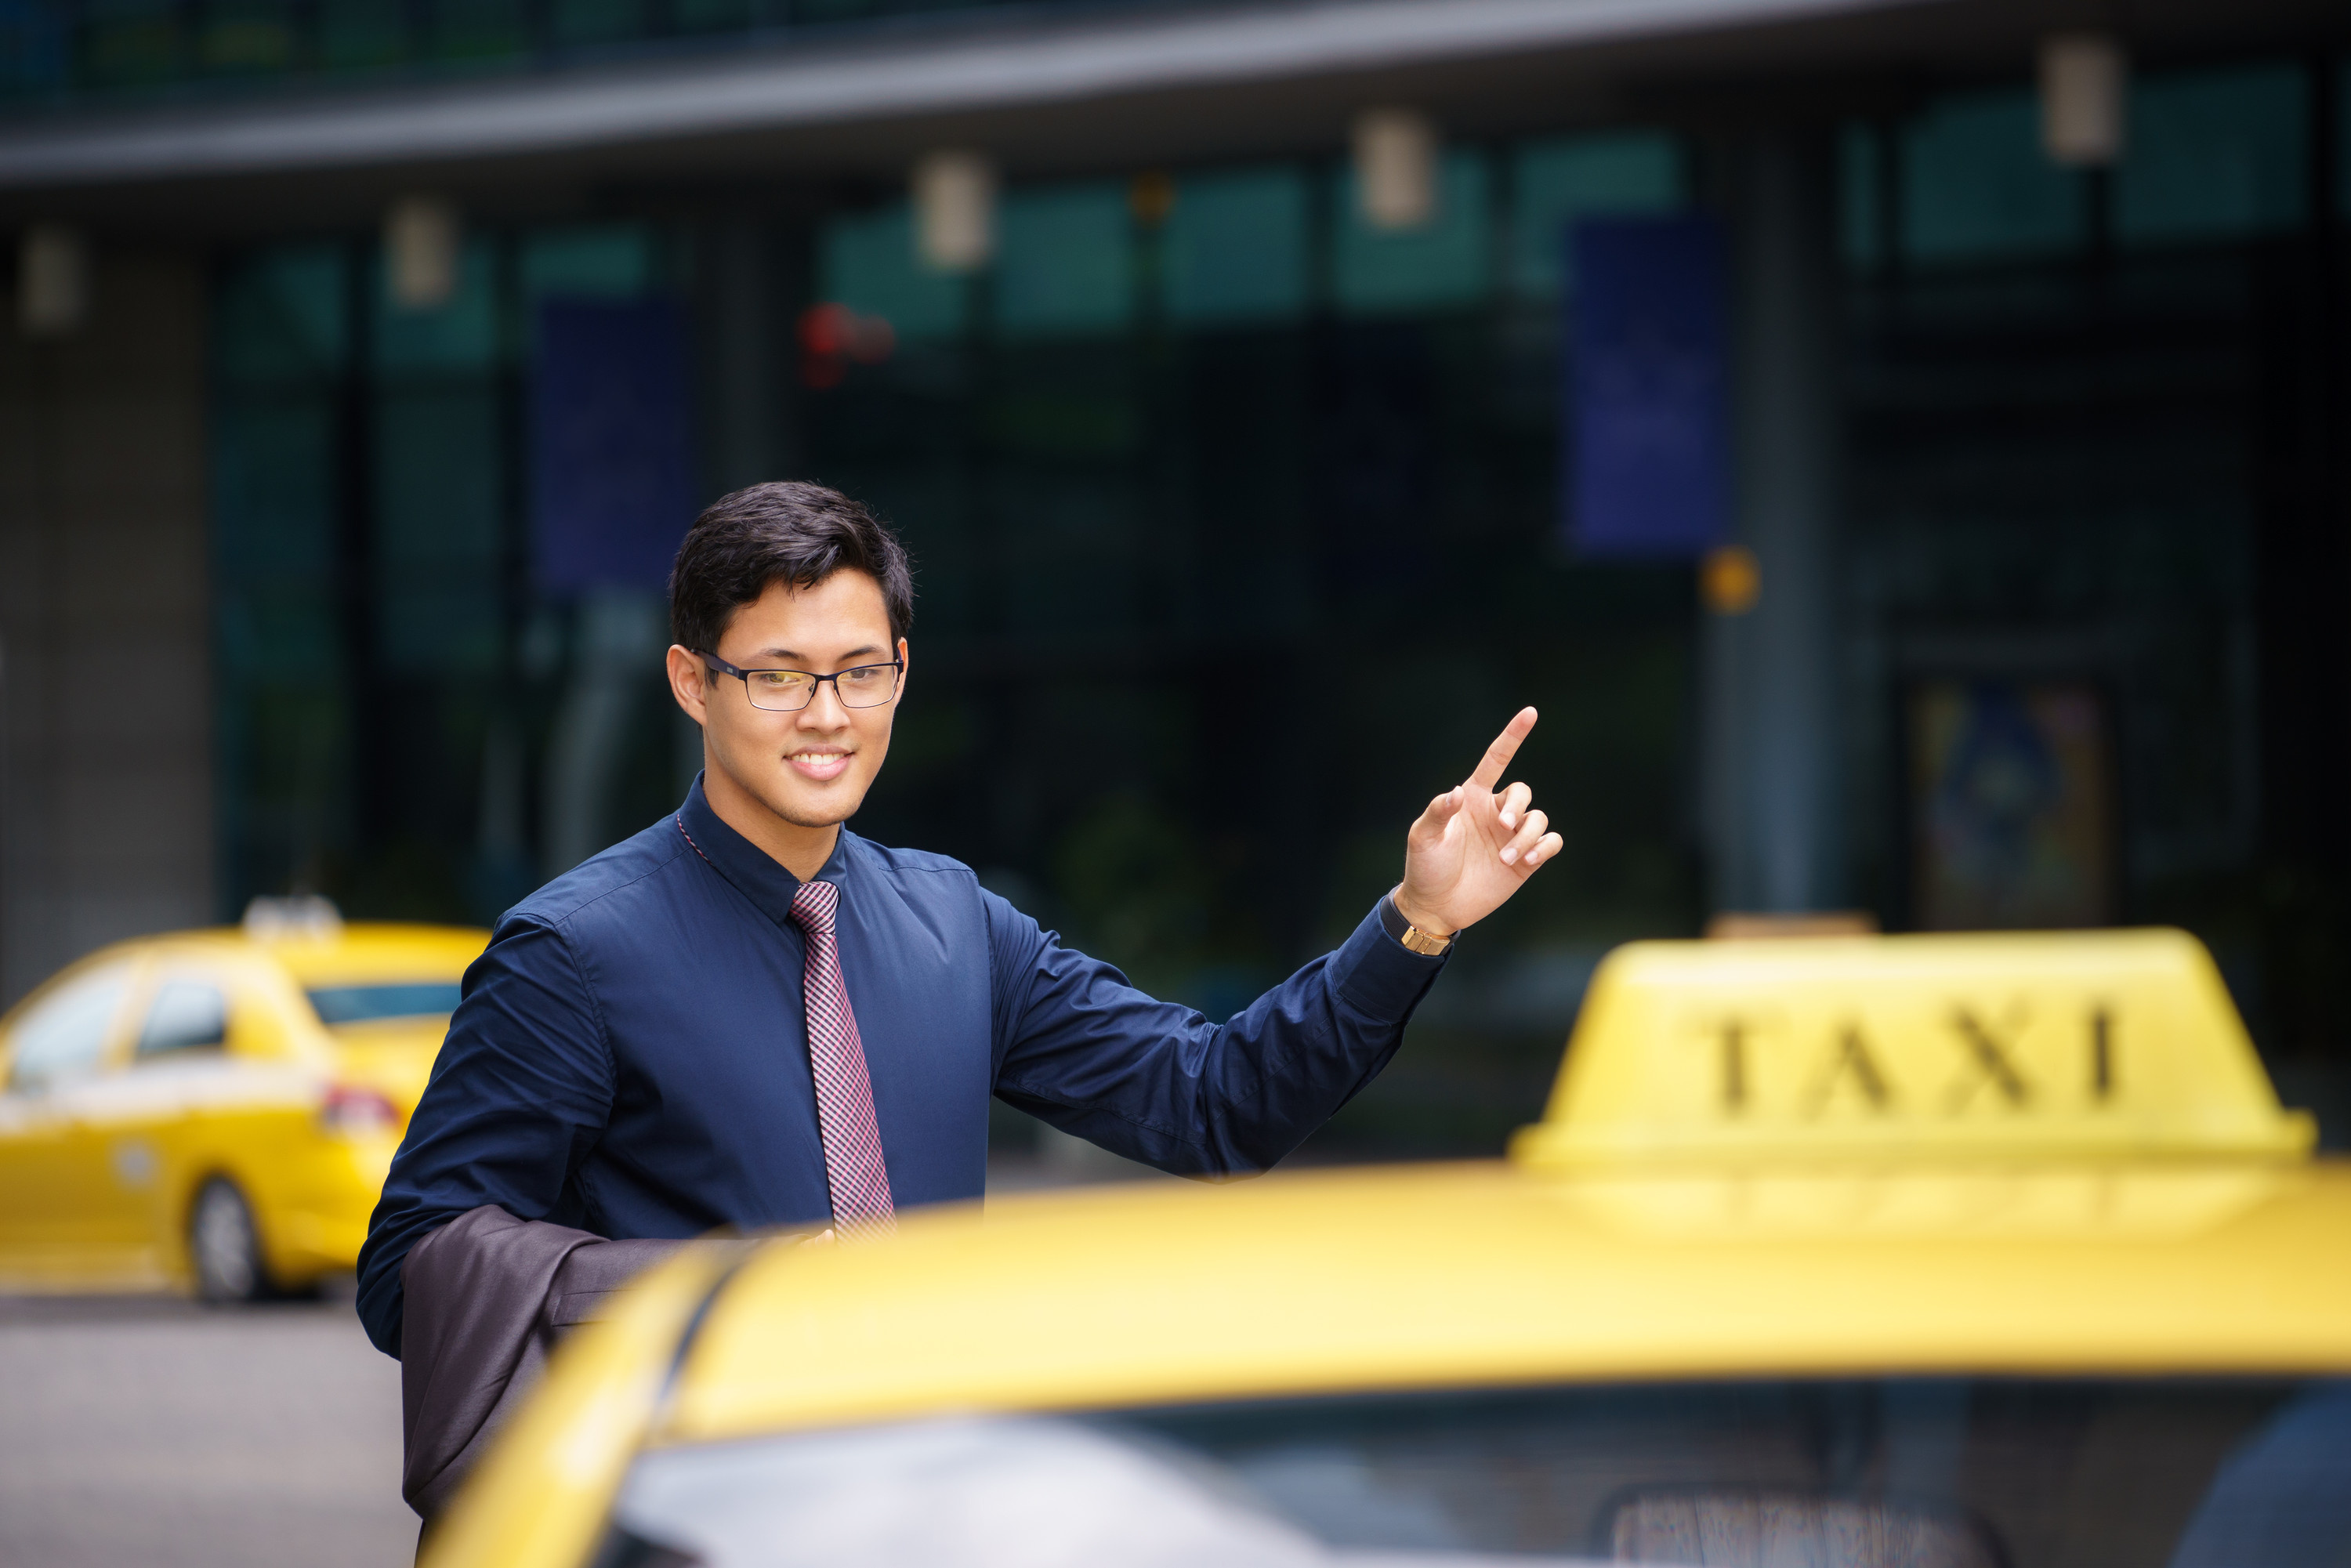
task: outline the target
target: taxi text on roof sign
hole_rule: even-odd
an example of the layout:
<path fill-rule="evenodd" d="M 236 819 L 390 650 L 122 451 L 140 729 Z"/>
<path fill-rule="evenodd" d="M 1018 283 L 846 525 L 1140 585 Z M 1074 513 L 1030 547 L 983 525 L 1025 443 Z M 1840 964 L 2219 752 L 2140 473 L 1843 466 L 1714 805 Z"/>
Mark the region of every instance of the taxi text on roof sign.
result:
<path fill-rule="evenodd" d="M 2192 936 L 2169 929 L 2069 934 L 1931 936 L 1631 944 L 1614 952 L 1595 974 L 1542 1123 L 1518 1134 L 1513 1157 L 1534 1166 L 1619 1166 L 1647 1161 L 1770 1159 L 2297 1158 L 2311 1150 L 2315 1128 L 2307 1114 L 2282 1110 L 2210 957 Z"/>

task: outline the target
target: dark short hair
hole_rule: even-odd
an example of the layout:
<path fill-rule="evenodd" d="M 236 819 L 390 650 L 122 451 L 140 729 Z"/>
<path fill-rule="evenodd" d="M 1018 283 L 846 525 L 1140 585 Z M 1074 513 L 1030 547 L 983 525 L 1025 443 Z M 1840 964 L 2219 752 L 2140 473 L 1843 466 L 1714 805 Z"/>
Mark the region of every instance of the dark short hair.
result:
<path fill-rule="evenodd" d="M 796 589 L 810 588 L 845 569 L 865 572 L 880 585 L 894 645 L 912 623 L 914 592 L 907 554 L 899 540 L 864 506 L 831 488 L 806 482 L 769 482 L 752 486 L 722 497 L 702 511 L 680 545 L 669 580 L 673 632 L 677 643 L 698 652 L 714 653 L 737 610 L 755 601 L 776 581 L 787 582 Z"/>

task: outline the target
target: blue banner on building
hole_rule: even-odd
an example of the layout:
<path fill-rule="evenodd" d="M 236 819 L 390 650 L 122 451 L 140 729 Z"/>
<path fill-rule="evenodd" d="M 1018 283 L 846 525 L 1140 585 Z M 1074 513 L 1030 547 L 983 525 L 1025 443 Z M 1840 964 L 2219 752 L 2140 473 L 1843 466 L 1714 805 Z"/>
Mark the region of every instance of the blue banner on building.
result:
<path fill-rule="evenodd" d="M 1565 531 L 1573 552 L 1585 557 L 1693 559 L 1723 540 L 1727 520 L 1729 454 L 1723 239 L 1718 224 L 1702 216 L 1583 221 L 1569 231 L 1575 290 L 1567 349 Z"/>
<path fill-rule="evenodd" d="M 539 308 L 531 419 L 533 545 L 537 580 L 543 591 L 559 595 L 601 587 L 661 588 L 676 549 L 696 509 L 685 325 L 681 307 L 671 301 L 554 300 Z"/>

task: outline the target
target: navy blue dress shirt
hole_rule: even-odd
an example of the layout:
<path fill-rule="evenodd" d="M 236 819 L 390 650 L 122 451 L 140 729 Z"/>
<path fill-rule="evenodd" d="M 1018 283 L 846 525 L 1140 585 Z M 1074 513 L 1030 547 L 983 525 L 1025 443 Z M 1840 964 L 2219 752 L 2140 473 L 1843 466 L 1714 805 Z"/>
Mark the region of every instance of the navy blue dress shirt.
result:
<path fill-rule="evenodd" d="M 402 1317 L 401 1264 L 422 1235 L 483 1204 L 616 1238 L 689 1238 L 714 1228 L 828 1225 L 830 1201 L 804 1030 L 801 934 L 788 915 L 799 881 L 715 815 L 697 780 L 680 810 L 554 881 L 500 918 L 489 947 L 465 974 L 463 998 L 387 1180 L 360 1260 L 358 1311 L 374 1344 L 398 1356 Z M 840 958 L 863 1045 L 892 1192 L 899 1208 L 983 1195 L 990 1094 L 1117 1153 L 1179 1175 L 1252 1174 L 1288 1154 L 1384 1066 L 1443 960 L 1411 953 L 1395 938 L 1385 899 L 1336 952 L 1312 962 L 1224 1025 L 1141 993 L 1112 967 L 1071 951 L 945 856 L 883 848 L 845 831 L 819 877 L 837 884 Z"/>

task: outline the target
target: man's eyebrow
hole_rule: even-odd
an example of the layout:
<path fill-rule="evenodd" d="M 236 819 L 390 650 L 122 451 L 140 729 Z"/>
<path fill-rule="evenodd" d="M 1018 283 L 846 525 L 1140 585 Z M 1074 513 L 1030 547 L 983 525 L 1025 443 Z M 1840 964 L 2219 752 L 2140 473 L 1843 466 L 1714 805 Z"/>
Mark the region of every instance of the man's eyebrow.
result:
<path fill-rule="evenodd" d="M 778 647 L 769 647 L 759 651 L 753 656 L 763 659 L 771 659 L 798 662 L 806 660 L 808 656 L 792 650 Z M 883 652 L 882 646 L 869 643 L 851 650 L 838 657 L 852 660 Z"/>

